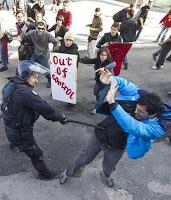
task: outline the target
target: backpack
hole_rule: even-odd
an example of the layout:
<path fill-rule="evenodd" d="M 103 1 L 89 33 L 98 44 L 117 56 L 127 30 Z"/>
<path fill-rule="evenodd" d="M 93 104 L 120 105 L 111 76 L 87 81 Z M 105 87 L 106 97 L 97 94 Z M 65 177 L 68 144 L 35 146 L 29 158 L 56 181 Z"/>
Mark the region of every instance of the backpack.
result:
<path fill-rule="evenodd" d="M 166 104 L 165 105 L 164 109 L 158 116 L 158 121 L 161 126 L 165 131 L 166 133 L 171 127 L 171 106 Z"/>
<path fill-rule="evenodd" d="M 2 92 L 1 110 L 2 112 L 3 118 L 6 118 L 8 115 L 8 118 L 11 114 L 11 107 L 10 103 L 12 99 L 13 95 L 17 88 L 17 84 L 12 80 L 10 81 L 3 87 Z"/>

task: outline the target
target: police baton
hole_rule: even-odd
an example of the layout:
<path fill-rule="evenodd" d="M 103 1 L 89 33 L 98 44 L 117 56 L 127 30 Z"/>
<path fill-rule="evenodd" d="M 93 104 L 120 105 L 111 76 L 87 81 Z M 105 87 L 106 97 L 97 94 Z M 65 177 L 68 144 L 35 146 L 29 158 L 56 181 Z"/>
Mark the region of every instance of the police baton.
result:
<path fill-rule="evenodd" d="M 80 124 L 91 127 L 96 128 L 103 130 L 105 130 L 105 128 L 100 126 L 88 123 L 76 120 L 68 119 L 67 118 L 67 122 L 76 123 L 76 124 Z"/>

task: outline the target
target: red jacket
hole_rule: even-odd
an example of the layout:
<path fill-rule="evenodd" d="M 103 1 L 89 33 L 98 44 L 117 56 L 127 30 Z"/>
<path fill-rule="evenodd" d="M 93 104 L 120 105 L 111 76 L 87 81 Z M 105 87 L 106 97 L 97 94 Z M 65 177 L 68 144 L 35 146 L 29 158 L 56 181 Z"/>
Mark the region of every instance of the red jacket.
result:
<path fill-rule="evenodd" d="M 66 28 L 68 31 L 70 29 L 72 22 L 72 13 L 70 11 L 66 12 L 65 13 L 63 9 L 60 9 L 57 14 L 57 17 L 61 16 L 60 15 L 64 17 L 64 23 L 63 24 Z"/>
<path fill-rule="evenodd" d="M 160 23 L 161 23 L 167 27 L 171 27 L 171 14 L 167 14 L 166 16 L 161 19 Z"/>

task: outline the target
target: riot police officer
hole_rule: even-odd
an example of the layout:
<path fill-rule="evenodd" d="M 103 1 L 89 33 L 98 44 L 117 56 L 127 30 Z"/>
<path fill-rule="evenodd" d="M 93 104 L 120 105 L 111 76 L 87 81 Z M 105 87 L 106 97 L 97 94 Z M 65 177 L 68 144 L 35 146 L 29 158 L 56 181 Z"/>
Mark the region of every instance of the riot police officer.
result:
<path fill-rule="evenodd" d="M 54 178 L 55 174 L 47 169 L 43 159 L 43 155 L 42 151 L 37 144 L 33 135 L 33 127 L 35 122 L 41 114 L 45 119 L 55 122 L 56 121 L 62 122 L 61 123 L 66 125 L 67 121 L 65 115 L 58 111 L 53 109 L 50 105 L 39 96 L 34 90 L 35 85 L 38 83 L 38 74 L 47 75 L 48 69 L 37 63 L 30 61 L 26 60 L 21 62 L 20 62 L 17 68 L 16 77 L 5 86 L 2 93 L 3 98 L 1 108 L 3 116 L 6 134 L 9 141 L 12 145 L 16 146 L 30 158 L 32 163 L 34 167 L 38 172 L 39 177 L 42 179 L 49 179 Z M 15 87 L 15 89 L 10 89 Z M 6 96 L 6 98 L 3 97 Z"/>

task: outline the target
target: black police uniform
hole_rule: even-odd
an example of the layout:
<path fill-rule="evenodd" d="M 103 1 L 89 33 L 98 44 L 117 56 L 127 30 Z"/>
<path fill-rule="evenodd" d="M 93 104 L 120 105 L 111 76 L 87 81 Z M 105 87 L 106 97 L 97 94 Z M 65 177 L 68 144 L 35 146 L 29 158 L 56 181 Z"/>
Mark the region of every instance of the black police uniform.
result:
<path fill-rule="evenodd" d="M 63 114 L 55 110 L 35 92 L 32 86 L 16 77 L 14 80 L 15 83 L 17 83 L 17 88 L 12 97 L 12 100 L 10 104 L 12 117 L 10 120 L 10 118 L 4 119 L 5 127 L 5 131 L 8 139 L 11 144 L 19 147 L 20 151 L 25 153 L 31 160 L 34 167 L 38 172 L 40 177 L 48 178 L 51 176 L 51 172 L 47 169 L 43 160 L 43 155 L 41 150 L 37 144 L 33 135 L 33 127 L 36 120 L 38 119 L 39 115 L 42 115 L 45 119 L 53 121 L 59 121 L 63 123 L 65 119 Z"/>

